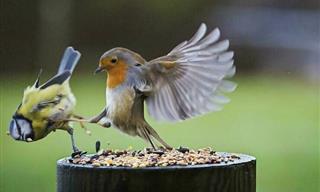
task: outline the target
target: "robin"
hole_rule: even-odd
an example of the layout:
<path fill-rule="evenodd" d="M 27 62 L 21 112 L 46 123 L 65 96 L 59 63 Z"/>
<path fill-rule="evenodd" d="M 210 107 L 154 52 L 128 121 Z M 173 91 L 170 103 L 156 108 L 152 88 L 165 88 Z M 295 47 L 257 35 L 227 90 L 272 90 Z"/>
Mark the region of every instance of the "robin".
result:
<path fill-rule="evenodd" d="M 89 119 L 89 122 L 94 123 L 107 124 L 131 136 L 137 136 L 149 142 L 154 149 L 156 149 L 155 140 L 167 148 L 171 148 L 146 121 L 144 117 L 144 101 L 150 115 L 157 120 L 171 121 L 172 122 L 180 121 L 221 109 L 223 104 L 228 103 L 229 99 L 223 95 L 223 93 L 235 91 L 236 84 L 224 79 L 232 77 L 235 73 L 235 68 L 233 64 L 233 51 L 228 51 L 229 45 L 229 40 L 219 41 L 220 36 L 220 32 L 217 28 L 206 35 L 207 26 L 202 23 L 198 30 L 190 40 L 182 42 L 178 45 L 166 55 L 150 61 L 147 61 L 137 53 L 125 48 L 118 47 L 105 52 L 101 57 L 99 61 L 99 65 L 95 72 L 96 73 L 103 71 L 107 72 L 106 91 L 106 105 L 100 114 Z"/>

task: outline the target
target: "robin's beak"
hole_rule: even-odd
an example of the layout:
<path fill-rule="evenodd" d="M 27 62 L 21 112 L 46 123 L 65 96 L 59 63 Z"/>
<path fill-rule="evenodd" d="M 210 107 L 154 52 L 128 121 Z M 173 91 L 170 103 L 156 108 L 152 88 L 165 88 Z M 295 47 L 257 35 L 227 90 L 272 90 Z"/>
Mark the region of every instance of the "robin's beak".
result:
<path fill-rule="evenodd" d="M 95 71 L 94 74 L 96 74 L 103 71 L 105 69 L 100 66 L 98 66 Z"/>

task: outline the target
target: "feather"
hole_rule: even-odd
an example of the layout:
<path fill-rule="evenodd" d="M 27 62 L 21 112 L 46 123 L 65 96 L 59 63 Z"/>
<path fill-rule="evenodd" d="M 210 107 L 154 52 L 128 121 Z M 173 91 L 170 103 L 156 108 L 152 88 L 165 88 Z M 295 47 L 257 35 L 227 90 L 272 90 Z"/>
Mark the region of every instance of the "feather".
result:
<path fill-rule="evenodd" d="M 72 47 L 67 47 L 64 53 L 59 66 L 58 73 L 56 74 L 58 74 L 62 73 L 66 71 L 70 71 L 72 73 L 75 67 L 79 60 L 81 55 L 79 51 L 74 50 L 74 48 Z"/>
<path fill-rule="evenodd" d="M 235 74 L 235 68 L 233 64 L 233 59 L 234 53 L 231 51 L 227 51 L 229 47 L 229 40 L 218 41 L 220 36 L 220 31 L 216 28 L 205 37 L 206 25 L 202 23 L 198 30 L 189 41 L 185 41 L 176 46 L 168 55 L 153 60 L 147 63 L 148 69 L 153 88 L 153 92 L 146 99 L 148 110 L 151 116 L 158 120 L 177 121 L 186 119 L 212 111 L 221 111 L 223 104 L 229 103 L 229 99 L 222 94 L 234 91 L 236 84 L 223 79 L 231 77 Z"/>
<path fill-rule="evenodd" d="M 38 88 L 39 86 L 40 77 L 42 73 L 42 69 L 41 68 L 38 74 L 35 82 L 33 86 L 33 87 Z"/>
<path fill-rule="evenodd" d="M 70 89 L 68 81 L 74 68 L 80 57 L 80 53 L 79 53 L 69 46 L 66 50 L 61 61 L 58 74 L 57 74 L 45 83 L 43 85 L 39 85 L 39 81 L 42 70 L 41 69 L 36 80 L 32 86 L 28 86 L 24 91 L 22 101 L 14 115 L 9 128 L 11 136 L 15 139 L 29 142 L 38 140 L 49 134 L 52 130 L 59 129 L 67 129 L 68 125 L 65 121 L 72 113 L 76 103 L 75 98 Z"/>
<path fill-rule="evenodd" d="M 63 83 L 71 76 L 71 72 L 69 71 L 65 71 L 62 73 L 58 74 L 49 80 L 44 84 L 40 86 L 40 89 L 44 89 L 50 86 L 55 84 L 59 84 L 59 85 Z"/>

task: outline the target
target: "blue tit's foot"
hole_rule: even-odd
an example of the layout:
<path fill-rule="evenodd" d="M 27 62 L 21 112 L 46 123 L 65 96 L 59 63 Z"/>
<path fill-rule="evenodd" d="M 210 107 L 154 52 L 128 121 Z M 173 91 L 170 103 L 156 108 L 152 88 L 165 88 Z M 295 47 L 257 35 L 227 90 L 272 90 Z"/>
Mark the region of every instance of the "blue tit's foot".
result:
<path fill-rule="evenodd" d="M 67 130 L 68 134 L 69 133 L 71 137 L 71 141 L 73 152 L 71 155 L 72 159 L 73 158 L 78 155 L 81 156 L 87 153 L 88 152 L 82 151 L 80 151 L 76 146 L 73 135 L 73 129 L 72 127 L 68 127 Z"/>
<path fill-rule="evenodd" d="M 84 151 L 81 151 L 80 150 L 73 152 L 71 155 L 72 158 L 76 158 L 75 157 L 84 155 L 88 152 Z"/>
<path fill-rule="evenodd" d="M 73 153 L 71 155 L 72 159 L 73 158 L 77 156 L 79 156 L 79 157 L 87 153 L 86 151 L 82 151 L 77 148 L 74 143 L 72 143 Z"/>

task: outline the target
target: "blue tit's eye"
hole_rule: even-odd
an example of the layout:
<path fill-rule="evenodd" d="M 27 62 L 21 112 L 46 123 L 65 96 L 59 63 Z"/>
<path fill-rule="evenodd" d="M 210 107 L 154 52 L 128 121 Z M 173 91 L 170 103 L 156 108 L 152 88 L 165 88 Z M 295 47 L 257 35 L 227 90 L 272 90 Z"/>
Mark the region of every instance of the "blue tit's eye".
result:
<path fill-rule="evenodd" d="M 112 58 L 111 61 L 111 63 L 115 64 L 117 62 L 117 58 Z"/>

